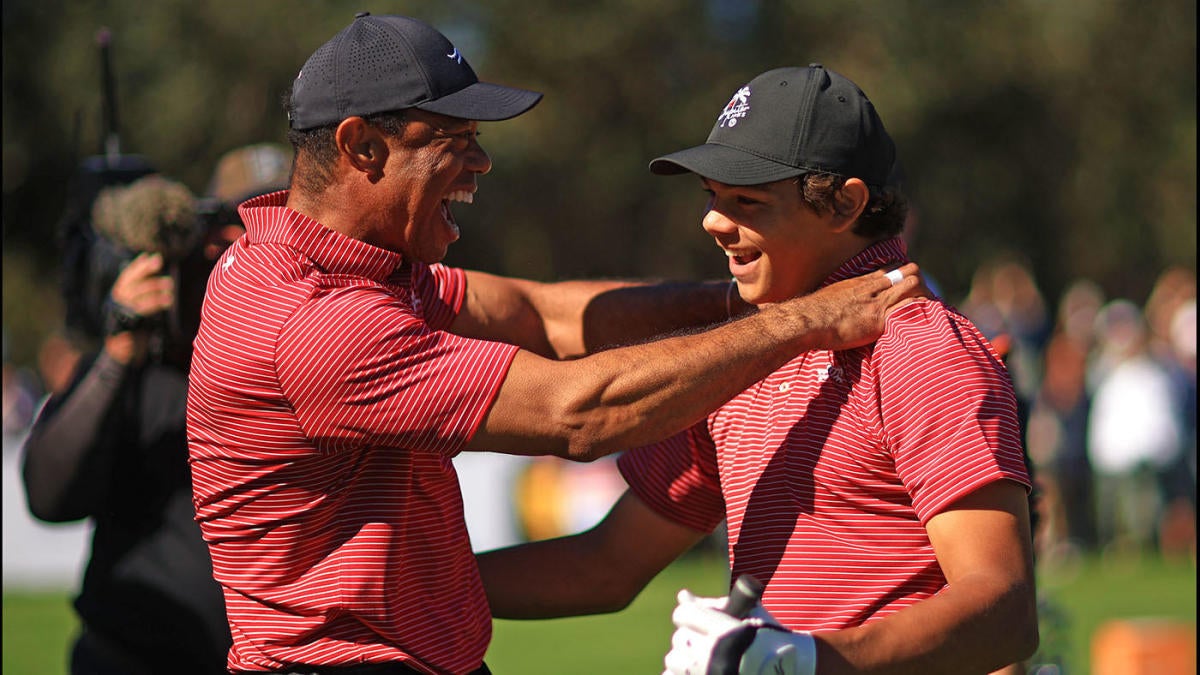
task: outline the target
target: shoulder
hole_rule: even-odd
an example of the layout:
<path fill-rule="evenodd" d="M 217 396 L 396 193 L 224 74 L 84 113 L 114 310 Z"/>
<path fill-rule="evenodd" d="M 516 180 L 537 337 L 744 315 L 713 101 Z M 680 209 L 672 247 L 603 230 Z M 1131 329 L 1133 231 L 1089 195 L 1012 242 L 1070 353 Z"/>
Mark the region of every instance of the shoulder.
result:
<path fill-rule="evenodd" d="M 899 355 L 911 357 L 940 354 L 950 351 L 971 354 L 988 361 L 1002 362 L 999 354 L 974 323 L 956 309 L 939 300 L 918 300 L 896 310 L 888 317 L 884 332 L 876 344 L 874 350 L 876 357 Z"/>
<path fill-rule="evenodd" d="M 305 336 L 309 339 L 324 339 L 332 344 L 341 344 L 343 349 L 350 344 L 416 327 L 424 323 L 414 311 L 412 299 L 385 285 L 361 278 L 328 279 L 313 288 L 311 295 L 299 304 L 285 326 L 286 332 Z"/>
<path fill-rule="evenodd" d="M 888 319 L 884 334 L 871 350 L 869 370 L 881 392 L 891 392 L 899 395 L 896 402 L 951 398 L 964 401 L 978 397 L 1011 397 L 1011 381 L 1003 359 L 977 327 L 957 310 L 939 301 L 918 301 L 896 310 Z"/>

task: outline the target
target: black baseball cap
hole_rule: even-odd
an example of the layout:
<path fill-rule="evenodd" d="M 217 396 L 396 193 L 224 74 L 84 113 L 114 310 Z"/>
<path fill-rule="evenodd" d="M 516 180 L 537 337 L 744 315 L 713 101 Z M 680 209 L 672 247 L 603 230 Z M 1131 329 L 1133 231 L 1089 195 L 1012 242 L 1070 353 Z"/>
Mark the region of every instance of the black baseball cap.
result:
<path fill-rule="evenodd" d="M 293 85 L 289 118 L 291 128 L 301 130 L 338 123 L 348 117 L 412 108 L 469 120 L 490 121 L 509 119 L 529 110 L 542 98 L 541 93 L 494 84 L 481 82 L 459 50 L 435 28 L 419 20 L 402 16 L 371 16 L 369 12 L 359 12 L 352 23 L 315 51 L 303 66 Z"/>
<path fill-rule="evenodd" d="M 819 64 L 776 69 L 761 74 L 737 90 L 720 113 L 705 144 L 658 157 L 649 164 L 654 174 L 669 175 L 689 172 L 730 185 L 754 185 L 780 180 L 811 172 L 823 172 L 859 178 L 875 189 L 893 184 L 897 176 L 895 148 L 871 102 L 853 82 Z"/>

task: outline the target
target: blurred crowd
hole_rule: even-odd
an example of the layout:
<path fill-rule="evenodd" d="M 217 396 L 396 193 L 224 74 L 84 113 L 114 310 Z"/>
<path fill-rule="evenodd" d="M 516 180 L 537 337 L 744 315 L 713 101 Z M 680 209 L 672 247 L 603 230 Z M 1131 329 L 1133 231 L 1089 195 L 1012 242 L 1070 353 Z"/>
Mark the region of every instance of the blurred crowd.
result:
<path fill-rule="evenodd" d="M 1028 266 L 1007 256 L 982 264 L 960 309 L 980 326 L 1006 358 L 1022 409 L 1026 447 L 1035 480 L 1035 536 L 1040 560 L 1053 565 L 1083 553 L 1158 551 L 1165 555 L 1195 559 L 1196 451 L 1196 281 L 1194 271 L 1172 267 L 1160 273 L 1145 303 L 1107 297 L 1097 283 L 1083 278 L 1070 283 L 1060 298 L 1045 298 Z"/>

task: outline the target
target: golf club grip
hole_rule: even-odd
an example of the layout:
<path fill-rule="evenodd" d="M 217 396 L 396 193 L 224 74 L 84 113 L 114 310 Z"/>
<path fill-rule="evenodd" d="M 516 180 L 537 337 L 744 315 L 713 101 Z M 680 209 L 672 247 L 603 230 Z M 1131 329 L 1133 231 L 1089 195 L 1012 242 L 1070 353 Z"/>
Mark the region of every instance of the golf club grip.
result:
<path fill-rule="evenodd" d="M 760 600 L 765 586 L 756 578 L 746 573 L 738 577 L 731 590 L 725 610 L 727 614 L 739 619 L 746 618 L 754 607 Z"/>

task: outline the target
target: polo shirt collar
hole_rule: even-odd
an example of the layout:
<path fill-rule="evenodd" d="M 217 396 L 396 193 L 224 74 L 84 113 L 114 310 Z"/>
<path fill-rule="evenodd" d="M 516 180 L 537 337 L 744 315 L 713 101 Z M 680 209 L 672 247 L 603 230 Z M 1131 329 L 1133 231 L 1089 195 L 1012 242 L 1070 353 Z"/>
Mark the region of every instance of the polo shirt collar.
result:
<path fill-rule="evenodd" d="M 843 280 L 868 273 L 892 265 L 901 264 L 908 261 L 905 241 L 897 237 L 883 240 L 870 245 L 842 264 L 837 271 L 833 274 L 823 283 L 821 287 Z"/>
<path fill-rule="evenodd" d="M 326 273 L 356 275 L 382 282 L 395 279 L 392 274 L 403 267 L 404 259 L 402 254 L 383 249 L 331 230 L 315 220 L 286 206 L 289 191 L 285 190 L 256 197 L 244 202 L 237 209 L 247 230 L 248 243 L 277 243 L 296 249 L 307 257 Z"/>

